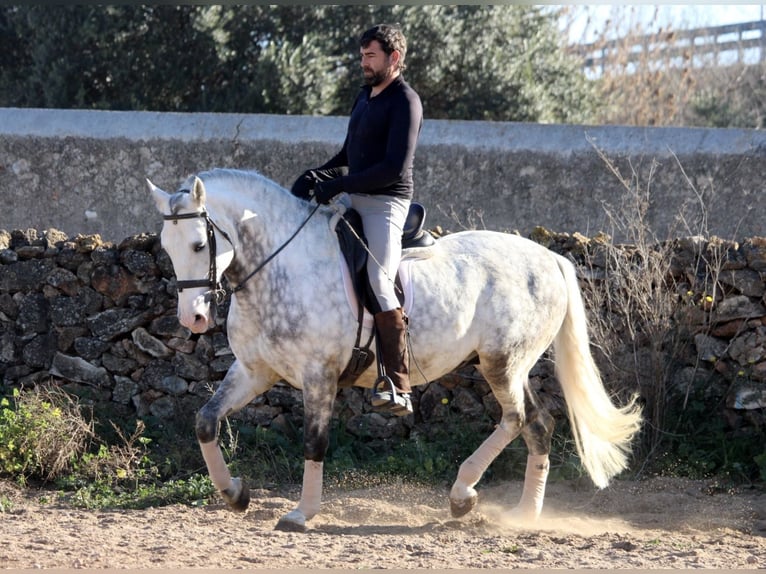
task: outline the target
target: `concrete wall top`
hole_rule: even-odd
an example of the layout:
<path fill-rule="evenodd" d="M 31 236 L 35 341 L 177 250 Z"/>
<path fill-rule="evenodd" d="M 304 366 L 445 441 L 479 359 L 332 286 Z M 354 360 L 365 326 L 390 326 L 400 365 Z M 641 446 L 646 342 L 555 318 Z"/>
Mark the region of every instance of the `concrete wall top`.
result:
<path fill-rule="evenodd" d="M 338 144 L 343 142 L 348 119 L 344 117 L 297 116 L 260 114 L 147 112 L 0 108 L 0 134 L 25 137 L 60 138 L 68 137 L 104 139 L 124 138 L 136 141 L 165 140 L 225 140 L 256 141 L 272 138 L 286 143 L 301 144 L 312 142 Z M 743 154 L 766 150 L 766 132 L 743 129 L 721 129 L 665 127 L 651 128 L 612 126 L 592 126 L 425 119 L 419 146 L 451 145 L 511 151 L 536 151 L 566 155 L 592 150 L 593 145 L 618 154 L 669 155 L 670 149 L 679 156 L 694 153 L 712 153 Z"/>
<path fill-rule="evenodd" d="M 763 176 L 766 166 L 766 131 L 734 129 L 647 128 L 433 120 L 426 119 L 415 162 L 416 198 L 429 209 L 428 225 L 454 230 L 473 227 L 528 233 L 539 224 L 555 231 L 593 235 L 601 230 L 620 238 L 609 210 L 620 209 L 630 186 L 648 198 L 647 219 L 658 235 L 718 235 L 727 239 L 765 234 L 762 214 L 766 212 Z M 99 233 L 107 240 L 118 241 L 135 233 L 159 231 L 161 225 L 147 196 L 145 177 L 171 190 L 189 174 L 216 167 L 253 168 L 286 187 L 304 170 L 322 163 L 339 149 L 345 135 L 347 117 L 337 117 L 0 108 L 0 198 L 5 206 L 0 215 L 0 229 L 57 228 L 69 235 Z"/>

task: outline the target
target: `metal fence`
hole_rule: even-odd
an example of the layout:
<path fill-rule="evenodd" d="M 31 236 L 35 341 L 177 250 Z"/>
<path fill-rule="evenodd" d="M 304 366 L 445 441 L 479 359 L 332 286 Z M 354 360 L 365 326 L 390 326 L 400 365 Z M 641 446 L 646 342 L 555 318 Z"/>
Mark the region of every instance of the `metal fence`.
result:
<path fill-rule="evenodd" d="M 631 73 L 638 65 L 675 66 L 691 66 L 696 67 L 741 64 L 757 64 L 766 61 L 766 19 L 752 22 L 684 30 L 663 31 L 655 33 L 573 46 L 572 51 L 582 57 L 584 67 L 589 73 L 598 74 L 618 68 Z"/>

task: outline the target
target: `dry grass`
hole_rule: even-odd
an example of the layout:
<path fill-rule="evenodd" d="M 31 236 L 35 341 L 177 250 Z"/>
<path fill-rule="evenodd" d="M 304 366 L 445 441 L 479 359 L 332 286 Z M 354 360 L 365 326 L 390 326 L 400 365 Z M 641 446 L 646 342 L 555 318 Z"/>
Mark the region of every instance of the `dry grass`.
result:
<path fill-rule="evenodd" d="M 601 158 L 619 181 L 621 192 L 617 204 L 604 204 L 609 230 L 590 242 L 585 258 L 584 292 L 591 319 L 590 329 L 594 344 L 601 351 L 600 361 L 606 364 L 617 389 L 624 394 L 638 390 L 645 405 L 645 425 L 642 442 L 644 459 L 658 452 L 667 432 L 666 409 L 669 386 L 682 359 L 690 355 L 693 333 L 700 327 L 691 325 L 694 315 L 687 313 L 689 307 L 721 299 L 719 278 L 725 257 L 725 243 L 705 240 L 707 219 L 703 205 L 682 205 L 677 213 L 675 228 L 669 231 L 668 238 L 656 237 L 648 220 L 654 169 L 650 169 L 645 182 L 633 171 L 626 177 L 616 168 L 613 161 L 597 149 Z M 699 271 L 696 275 L 679 274 L 677 258 L 679 241 L 685 241 L 685 252 L 693 258 L 683 264 Z M 692 193 L 693 201 L 702 202 L 701 196 L 687 177 Z M 624 244 L 616 244 L 610 239 L 615 236 L 626 238 Z M 692 218 L 687 213 L 703 209 L 703 215 Z M 687 236 L 688 240 L 668 239 Z M 690 292 L 700 296 L 691 298 Z"/>
<path fill-rule="evenodd" d="M 590 121 L 595 124 L 645 126 L 693 126 L 763 128 L 766 120 L 766 61 L 756 65 L 747 65 L 731 57 L 732 51 L 724 55 L 716 48 L 711 51 L 684 36 L 684 31 L 700 27 L 699 23 L 692 21 L 667 22 L 661 19 L 656 7 L 652 18 L 640 20 L 634 6 L 611 6 L 611 18 L 596 29 L 597 21 L 589 16 L 589 6 L 571 6 L 571 18 L 587 16 L 586 32 L 592 32 L 596 39 L 578 47 L 578 52 L 587 46 L 587 53 L 597 60 L 589 72 L 597 86 L 599 105 Z"/>
<path fill-rule="evenodd" d="M 55 381 L 30 388 L 14 391 L 12 397 L 0 401 L 0 473 L 24 484 L 30 479 L 48 482 L 65 477 L 109 482 L 134 479 L 146 471 L 147 439 L 142 438 L 145 428 L 143 421 L 137 420 L 135 432 L 127 434 L 113 424 L 114 429 L 119 439 L 117 444 L 107 445 L 95 434 L 92 416 L 79 402 L 77 398 L 59 387 Z"/>

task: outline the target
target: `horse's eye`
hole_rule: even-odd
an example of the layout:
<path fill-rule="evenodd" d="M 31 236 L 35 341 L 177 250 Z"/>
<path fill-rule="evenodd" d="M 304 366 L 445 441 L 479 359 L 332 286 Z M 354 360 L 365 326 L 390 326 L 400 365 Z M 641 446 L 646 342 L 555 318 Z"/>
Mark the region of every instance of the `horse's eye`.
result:
<path fill-rule="evenodd" d="M 197 243 L 196 245 L 195 243 L 194 250 L 195 252 L 199 252 L 203 250 L 205 247 L 205 243 Z"/>

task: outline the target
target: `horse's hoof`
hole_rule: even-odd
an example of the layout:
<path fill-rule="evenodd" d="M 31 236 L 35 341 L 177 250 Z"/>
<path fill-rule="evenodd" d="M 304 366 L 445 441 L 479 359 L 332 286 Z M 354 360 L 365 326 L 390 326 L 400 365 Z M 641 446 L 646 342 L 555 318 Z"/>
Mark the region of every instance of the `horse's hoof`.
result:
<path fill-rule="evenodd" d="M 250 498 L 250 494 L 249 489 L 245 483 L 239 478 L 233 478 L 231 487 L 220 492 L 222 497 L 232 511 L 237 512 L 245 512 L 249 506 Z"/>
<path fill-rule="evenodd" d="M 472 510 L 476 505 L 478 501 L 478 496 L 477 492 L 474 488 L 466 486 L 458 481 L 453 486 L 449 496 L 451 513 L 454 518 L 458 518 L 463 516 Z"/>
<path fill-rule="evenodd" d="M 454 518 L 459 518 L 465 515 L 469 512 L 476 506 L 478 499 L 478 495 L 474 495 L 466 499 L 458 500 L 450 499 L 450 507 L 451 513 Z"/>
<path fill-rule="evenodd" d="M 289 532 L 299 532 L 304 533 L 307 531 L 306 520 L 302 513 L 297 510 L 293 510 L 281 518 L 275 526 L 275 530 Z"/>

